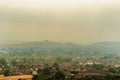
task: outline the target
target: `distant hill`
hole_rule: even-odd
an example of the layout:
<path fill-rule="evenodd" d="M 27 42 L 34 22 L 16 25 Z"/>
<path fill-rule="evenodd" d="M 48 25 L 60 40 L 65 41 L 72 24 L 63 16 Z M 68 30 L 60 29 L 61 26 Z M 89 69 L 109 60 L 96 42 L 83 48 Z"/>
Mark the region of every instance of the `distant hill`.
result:
<path fill-rule="evenodd" d="M 78 46 L 83 46 L 81 45 L 70 43 L 65 43 L 51 42 L 23 42 L 25 43 L 14 44 L 4 45 L 0 45 L 2 47 L 12 47 L 10 48 L 15 47 L 13 48 L 18 47 L 24 47 L 22 48 L 27 47 L 65 47 Z"/>
<path fill-rule="evenodd" d="M 107 41 L 105 42 L 99 42 L 91 44 L 84 46 L 80 44 L 69 43 L 65 43 L 53 42 L 27 42 L 16 44 L 1 44 L 0 47 L 39 47 L 43 46 L 50 47 L 48 46 L 59 47 L 72 46 L 78 46 L 83 47 L 81 46 L 85 47 L 89 47 L 93 46 L 98 47 L 96 46 L 101 47 L 120 47 L 120 41 Z"/>
<path fill-rule="evenodd" d="M 104 53 L 107 54 L 120 54 L 120 42 L 118 41 L 110 41 L 112 42 L 108 41 L 110 42 L 102 42 L 91 44 L 86 46 L 87 49 L 89 49 L 89 52 L 93 52 L 94 50 L 95 53 L 104 54 Z"/>
<path fill-rule="evenodd" d="M 90 45 L 93 46 L 100 46 L 113 47 L 120 47 L 120 41 L 107 41 L 105 42 L 100 42 L 92 44 Z"/>
<path fill-rule="evenodd" d="M 89 56 L 94 55 L 98 56 L 96 55 L 112 54 L 120 54 L 120 42 L 101 42 L 88 45 L 85 46 L 77 44 L 70 43 L 66 43 L 50 42 L 26 42 L 24 43 L 16 44 L 6 45 L 2 45 L 2 48 L 8 48 L 8 52 L 15 53 L 31 53 L 50 54 L 54 55 L 55 54 L 60 54 L 75 55 L 82 55 L 86 56 L 84 55 Z M 7 49 L 2 49 L 5 50 Z M 18 52 L 19 51 L 21 52 Z"/>

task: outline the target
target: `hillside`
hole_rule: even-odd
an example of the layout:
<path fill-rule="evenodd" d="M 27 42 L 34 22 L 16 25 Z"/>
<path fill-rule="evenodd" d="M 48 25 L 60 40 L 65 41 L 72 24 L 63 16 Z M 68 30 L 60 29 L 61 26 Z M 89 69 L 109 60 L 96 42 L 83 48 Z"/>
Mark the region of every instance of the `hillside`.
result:
<path fill-rule="evenodd" d="M 120 55 L 120 42 L 104 42 L 96 43 L 88 45 L 85 46 L 71 43 L 64 43 L 48 42 L 26 42 L 28 43 L 24 43 L 9 45 L 5 45 L 1 47 L 1 51 L 6 51 L 9 53 L 13 54 L 17 54 L 21 53 L 19 54 L 25 53 L 23 54 L 27 53 L 34 54 L 32 53 L 36 54 L 35 53 L 43 55 L 59 55 L 57 54 L 64 55 L 62 54 L 67 55 L 82 56 L 94 56 L 92 55 L 100 56 L 107 55 L 107 56 L 111 54 L 116 55 Z M 6 49 L 7 47 L 7 50 Z"/>

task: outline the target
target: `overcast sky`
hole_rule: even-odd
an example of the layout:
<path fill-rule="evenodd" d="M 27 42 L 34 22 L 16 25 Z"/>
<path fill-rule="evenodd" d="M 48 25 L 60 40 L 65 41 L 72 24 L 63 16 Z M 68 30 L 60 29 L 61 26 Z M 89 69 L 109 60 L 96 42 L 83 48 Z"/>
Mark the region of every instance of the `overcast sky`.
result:
<path fill-rule="evenodd" d="M 0 44 L 14 43 L 42 41 L 47 40 L 55 42 L 70 42 L 82 44 L 88 44 L 97 42 L 108 41 L 120 41 L 120 0 L 0 0 Z"/>

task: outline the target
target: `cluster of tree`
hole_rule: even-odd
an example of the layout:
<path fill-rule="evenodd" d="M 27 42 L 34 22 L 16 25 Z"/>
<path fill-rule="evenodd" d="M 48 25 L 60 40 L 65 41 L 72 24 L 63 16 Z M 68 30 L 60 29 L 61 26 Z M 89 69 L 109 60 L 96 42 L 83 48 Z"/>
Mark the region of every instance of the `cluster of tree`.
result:
<path fill-rule="evenodd" d="M 85 76 L 77 80 L 120 80 L 120 75 L 115 75 L 109 74 L 104 76 L 94 75 L 90 76 L 89 74 L 89 76 Z"/>
<path fill-rule="evenodd" d="M 0 58 L 0 67 L 6 66 L 7 64 L 6 60 L 4 59 L 6 58 Z"/>
<path fill-rule="evenodd" d="M 120 74 L 120 67 L 114 68 L 110 68 L 112 67 L 108 68 L 108 71 L 114 74 Z"/>
<path fill-rule="evenodd" d="M 104 67 L 104 65 L 100 64 L 94 64 L 91 66 L 95 69 L 102 70 Z"/>
<path fill-rule="evenodd" d="M 76 76 L 70 76 L 66 78 L 65 79 L 65 75 L 64 72 L 58 70 L 55 74 L 53 74 L 49 71 L 51 70 L 47 68 L 42 71 L 40 70 L 40 73 L 38 70 L 39 73 L 36 75 L 34 75 L 32 80 L 120 80 L 120 74 L 114 74 L 100 75 L 90 75 L 82 76 L 79 78 L 74 77 Z M 42 72 L 42 75 L 41 73 Z"/>
<path fill-rule="evenodd" d="M 33 75 L 33 79 L 31 80 L 65 80 L 65 75 L 62 71 L 58 70 L 54 73 L 53 74 L 50 70 L 50 68 L 45 68 L 42 70 L 39 69 L 37 72 L 39 74 Z"/>

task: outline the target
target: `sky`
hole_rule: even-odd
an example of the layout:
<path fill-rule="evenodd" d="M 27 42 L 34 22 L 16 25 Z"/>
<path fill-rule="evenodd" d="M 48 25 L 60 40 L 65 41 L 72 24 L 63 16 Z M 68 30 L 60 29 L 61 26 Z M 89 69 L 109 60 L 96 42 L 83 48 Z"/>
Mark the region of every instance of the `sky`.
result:
<path fill-rule="evenodd" d="M 0 0 L 0 44 L 6 44 L 26 42 L 37 42 L 47 40 L 54 42 L 69 42 L 81 44 L 89 44 L 98 42 L 109 41 L 120 41 L 120 35 L 119 37 L 120 31 L 120 0 Z"/>

